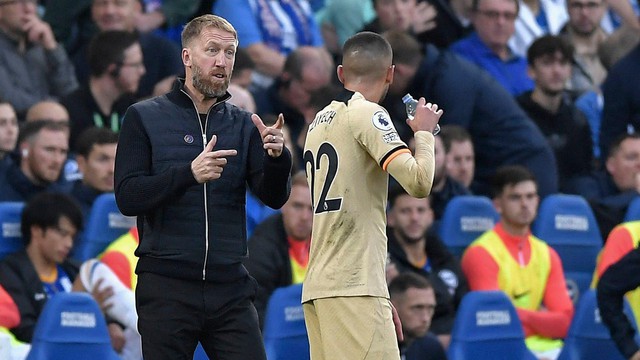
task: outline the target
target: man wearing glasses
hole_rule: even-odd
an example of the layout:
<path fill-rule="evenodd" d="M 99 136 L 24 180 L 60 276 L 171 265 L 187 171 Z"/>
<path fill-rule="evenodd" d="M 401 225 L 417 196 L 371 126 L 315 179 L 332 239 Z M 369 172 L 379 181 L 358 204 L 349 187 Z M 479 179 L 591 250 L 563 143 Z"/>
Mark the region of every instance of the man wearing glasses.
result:
<path fill-rule="evenodd" d="M 78 85 L 72 65 L 67 56 L 63 47 L 58 44 L 49 25 L 38 17 L 36 0 L 0 0 L 0 97 L 12 104 L 18 114 L 19 119 L 23 117 L 29 107 L 39 101 L 51 97 L 61 97 L 76 89 Z"/>
<path fill-rule="evenodd" d="M 528 76 L 526 70 L 527 64 L 525 59 L 517 54 L 509 47 L 508 42 L 515 31 L 515 21 L 518 15 L 519 5 L 518 0 L 473 0 L 471 20 L 475 30 L 471 35 L 453 44 L 450 49 L 489 72 L 492 76 L 514 96 L 533 89 L 533 82 Z"/>

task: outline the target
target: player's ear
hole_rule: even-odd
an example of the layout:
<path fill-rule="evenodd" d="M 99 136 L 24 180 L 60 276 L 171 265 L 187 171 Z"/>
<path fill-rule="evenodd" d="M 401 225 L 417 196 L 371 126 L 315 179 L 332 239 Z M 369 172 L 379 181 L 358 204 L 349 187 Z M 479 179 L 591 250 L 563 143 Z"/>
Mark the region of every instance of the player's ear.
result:
<path fill-rule="evenodd" d="M 337 70 L 337 75 L 340 82 L 344 84 L 344 69 L 342 65 L 338 65 Z"/>
<path fill-rule="evenodd" d="M 390 84 L 394 81 L 393 80 L 395 69 L 395 65 L 391 65 L 387 70 L 386 77 L 385 79 L 386 83 Z"/>

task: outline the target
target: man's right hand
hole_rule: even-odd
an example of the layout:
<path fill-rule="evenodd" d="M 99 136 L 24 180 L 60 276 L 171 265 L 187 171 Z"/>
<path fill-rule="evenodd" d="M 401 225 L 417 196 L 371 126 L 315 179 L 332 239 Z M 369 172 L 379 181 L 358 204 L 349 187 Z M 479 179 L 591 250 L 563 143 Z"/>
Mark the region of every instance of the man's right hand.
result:
<path fill-rule="evenodd" d="M 226 157 L 238 155 L 236 150 L 220 150 L 212 151 L 217 141 L 217 136 L 213 135 L 210 141 L 205 148 L 191 163 L 191 170 L 194 177 L 198 183 L 203 183 L 220 178 L 224 167 L 227 163 Z"/>
<path fill-rule="evenodd" d="M 418 131 L 428 131 L 433 133 L 439 120 L 443 113 L 443 110 L 438 108 L 437 104 L 427 103 L 424 97 L 420 97 L 415 113 L 413 120 L 407 119 L 407 123 L 413 131 L 414 133 Z"/>

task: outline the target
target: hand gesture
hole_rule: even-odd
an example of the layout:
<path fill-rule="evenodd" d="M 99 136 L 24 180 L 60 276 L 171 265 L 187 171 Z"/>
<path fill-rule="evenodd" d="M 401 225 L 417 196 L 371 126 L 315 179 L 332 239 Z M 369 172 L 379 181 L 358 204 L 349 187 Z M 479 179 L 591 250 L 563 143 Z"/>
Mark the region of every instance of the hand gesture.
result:
<path fill-rule="evenodd" d="M 269 156 L 276 158 L 282 154 L 284 147 L 284 136 L 282 130 L 284 123 L 284 118 L 282 114 L 279 114 L 278 118 L 275 124 L 269 127 L 265 126 L 262 120 L 257 114 L 253 114 L 251 118 L 254 124 L 257 128 L 262 138 L 263 144 L 263 148 L 267 151 Z"/>
<path fill-rule="evenodd" d="M 27 22 L 23 26 L 23 30 L 27 35 L 27 41 L 31 43 L 36 44 L 43 46 L 46 50 L 52 50 L 57 47 L 57 43 L 53 34 L 53 32 L 49 24 L 41 20 L 38 16 L 34 14 L 28 18 Z"/>
<path fill-rule="evenodd" d="M 212 151 L 217 141 L 217 136 L 213 135 L 206 147 L 191 163 L 191 170 L 198 183 L 203 183 L 220 178 L 224 167 L 227 163 L 226 157 L 238 155 L 236 150 L 220 150 Z"/>
<path fill-rule="evenodd" d="M 443 113 L 443 110 L 438 108 L 437 104 L 427 103 L 423 96 L 421 97 L 418 102 L 413 120 L 407 119 L 406 123 L 410 126 L 414 133 L 418 131 L 428 131 L 433 133 L 439 120 Z"/>

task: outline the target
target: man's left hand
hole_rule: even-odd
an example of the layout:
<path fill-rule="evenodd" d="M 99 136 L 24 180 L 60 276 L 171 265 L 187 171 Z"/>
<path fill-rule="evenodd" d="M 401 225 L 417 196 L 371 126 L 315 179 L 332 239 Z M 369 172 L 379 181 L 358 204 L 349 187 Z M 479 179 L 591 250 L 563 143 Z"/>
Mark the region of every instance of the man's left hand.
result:
<path fill-rule="evenodd" d="M 260 133 L 263 143 L 263 148 L 267 151 L 269 156 L 276 158 L 282 154 L 284 147 L 284 136 L 282 130 L 284 123 L 284 118 L 282 114 L 279 114 L 278 118 L 275 124 L 269 127 L 265 126 L 262 120 L 257 114 L 254 114 L 250 117 Z"/>

